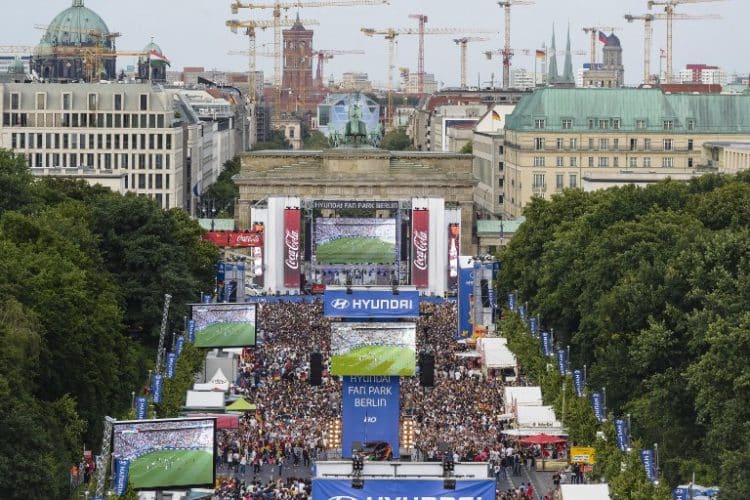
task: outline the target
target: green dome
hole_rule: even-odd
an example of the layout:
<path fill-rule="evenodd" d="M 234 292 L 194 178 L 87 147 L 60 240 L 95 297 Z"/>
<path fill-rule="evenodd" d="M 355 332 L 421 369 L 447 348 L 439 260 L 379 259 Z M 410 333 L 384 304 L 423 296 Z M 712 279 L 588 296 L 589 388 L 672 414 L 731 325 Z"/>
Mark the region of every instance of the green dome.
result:
<path fill-rule="evenodd" d="M 94 45 L 101 42 L 107 47 L 111 47 L 111 41 L 105 38 L 93 37 L 87 33 L 92 31 L 106 36 L 110 33 L 108 28 L 100 16 L 83 5 L 83 0 L 73 0 L 72 6 L 58 14 L 49 25 L 47 31 L 42 39 L 42 43 L 67 46 L 74 45 Z"/>
<path fill-rule="evenodd" d="M 7 72 L 11 74 L 25 74 L 26 71 L 24 62 L 17 56 L 14 61 L 10 63 L 8 67 Z"/>
<path fill-rule="evenodd" d="M 143 52 L 148 53 L 152 51 L 154 51 L 159 54 L 163 56 L 163 53 L 159 45 L 158 45 L 152 41 L 144 47 Z"/>

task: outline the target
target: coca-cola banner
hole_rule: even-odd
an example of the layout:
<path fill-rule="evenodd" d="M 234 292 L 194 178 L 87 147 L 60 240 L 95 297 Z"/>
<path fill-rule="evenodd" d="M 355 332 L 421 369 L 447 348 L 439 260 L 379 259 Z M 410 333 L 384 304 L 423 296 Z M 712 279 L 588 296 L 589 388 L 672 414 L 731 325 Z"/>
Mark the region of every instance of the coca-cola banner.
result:
<path fill-rule="evenodd" d="M 221 247 L 232 247 L 236 248 L 245 247 L 262 247 L 263 243 L 263 233 L 255 231 L 252 232 L 248 231 L 244 232 L 236 231 L 210 231 L 203 234 L 203 239 L 210 241 Z"/>
<path fill-rule="evenodd" d="M 458 282 L 458 257 L 460 253 L 460 225 L 455 223 L 448 224 L 448 288 L 452 290 L 457 288 Z"/>
<path fill-rule="evenodd" d="M 411 268 L 412 278 L 412 285 L 418 288 L 427 288 L 429 285 L 428 270 L 428 256 L 429 238 L 428 234 L 429 224 L 429 210 L 414 210 L 412 213 L 412 264 Z"/>
<path fill-rule="evenodd" d="M 284 286 L 287 288 L 300 288 L 300 262 L 301 240 L 300 231 L 301 213 L 300 209 L 286 209 L 284 213 Z"/>

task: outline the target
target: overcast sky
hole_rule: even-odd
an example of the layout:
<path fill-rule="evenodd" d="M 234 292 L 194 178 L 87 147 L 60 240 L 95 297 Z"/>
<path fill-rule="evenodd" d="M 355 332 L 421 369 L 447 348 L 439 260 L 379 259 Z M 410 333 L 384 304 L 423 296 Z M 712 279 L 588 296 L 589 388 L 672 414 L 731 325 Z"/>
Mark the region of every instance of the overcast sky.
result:
<path fill-rule="evenodd" d="M 301 18 L 316 19 L 314 45 L 316 49 L 363 49 L 367 54 L 339 56 L 326 65 L 326 78 L 333 72 L 338 79 L 343 71 L 366 71 L 376 83 L 385 83 L 387 72 L 386 42 L 381 37 L 369 38 L 360 33 L 360 28 L 413 27 L 417 22 L 408 15 L 418 13 L 428 15 L 428 27 L 497 29 L 490 41 L 470 44 L 468 70 L 470 84 L 490 81 L 493 73 L 496 83 L 501 77 L 500 59 L 488 61 L 482 52 L 500 48 L 503 25 L 503 12 L 495 0 L 390 0 L 391 5 L 302 9 Z M 85 0 L 85 4 L 103 18 L 111 30 L 123 33 L 117 44 L 120 50 L 140 50 L 153 35 L 176 70 L 186 66 L 203 66 L 208 69 L 243 70 L 248 66 L 245 57 L 227 55 L 228 50 L 246 48 L 247 37 L 231 33 L 224 25 L 225 20 L 237 17 L 231 14 L 228 0 Z M 624 13 L 643 14 L 648 12 L 646 0 L 535 0 L 535 4 L 514 7 L 511 44 L 518 49 L 536 49 L 550 39 L 553 22 L 556 27 L 558 49 L 564 48 L 565 31 L 570 24 L 573 50 L 589 50 L 589 39 L 580 29 L 584 26 L 599 25 L 620 27 L 616 33 L 622 41 L 627 83 L 639 83 L 642 73 L 643 49 L 643 22 L 628 24 L 623 18 Z M 675 72 L 689 62 L 719 65 L 728 73 L 748 73 L 750 69 L 746 53 L 750 40 L 745 24 L 750 17 L 750 0 L 722 0 L 709 3 L 677 6 L 677 12 L 689 14 L 717 13 L 724 19 L 674 22 Z M 33 25 L 49 23 L 58 12 L 71 5 L 72 0 L 36 0 L 16 3 L 12 10 L 6 6 L 0 20 L 0 45 L 35 45 L 43 34 Z M 459 78 L 459 51 L 453 41 L 458 35 L 426 37 L 425 68 L 446 85 L 457 85 Z M 403 36 L 398 39 L 396 66 L 416 69 L 417 52 L 416 37 Z M 652 71 L 658 71 L 658 49 L 666 45 L 665 22 L 655 22 Z M 533 69 L 533 56 L 516 55 L 513 66 Z M 270 75 L 273 66 L 270 58 L 258 57 L 258 67 Z M 272 32 L 259 31 L 258 44 L 272 43 Z M 575 55 L 574 69 L 589 60 L 589 56 Z M 256 19 L 270 19 L 270 11 L 256 11 Z M 126 57 L 119 64 L 130 64 Z M 239 17 L 247 18 L 247 9 Z M 562 59 L 557 63 L 562 71 Z"/>

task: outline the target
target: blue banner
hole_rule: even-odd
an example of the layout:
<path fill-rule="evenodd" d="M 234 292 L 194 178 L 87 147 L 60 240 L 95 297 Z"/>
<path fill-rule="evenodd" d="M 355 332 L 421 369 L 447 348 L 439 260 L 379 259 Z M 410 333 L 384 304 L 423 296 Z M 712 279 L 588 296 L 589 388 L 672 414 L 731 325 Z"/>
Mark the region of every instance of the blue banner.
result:
<path fill-rule="evenodd" d="M 465 339 L 471 337 L 473 333 L 472 323 L 473 324 L 472 310 L 474 277 L 473 272 L 473 266 L 461 267 L 462 256 L 459 260 L 458 303 L 458 323 L 456 340 Z"/>
<path fill-rule="evenodd" d="M 561 375 L 565 375 L 567 371 L 567 349 L 557 349 L 557 362 L 559 371 Z"/>
<path fill-rule="evenodd" d="M 553 352 L 552 343 L 550 332 L 544 330 L 541 334 L 541 339 L 542 351 L 545 356 L 551 356 Z"/>
<path fill-rule="evenodd" d="M 174 376 L 176 361 L 176 353 L 172 352 L 168 352 L 166 356 L 165 373 L 167 378 L 171 380 Z"/>
<path fill-rule="evenodd" d="M 192 344 L 196 343 L 195 342 L 195 326 L 196 328 L 195 320 L 191 319 L 189 320 L 188 321 L 187 329 L 188 341 Z"/>
<path fill-rule="evenodd" d="M 179 336 L 176 338 L 175 345 L 175 350 L 177 358 L 181 355 L 182 350 L 184 346 L 185 341 L 185 337 L 183 336 Z"/>
<path fill-rule="evenodd" d="M 157 404 L 161 403 L 162 396 L 163 380 L 163 376 L 160 374 L 155 374 L 153 378 L 152 385 L 152 396 L 153 402 Z"/>
<path fill-rule="evenodd" d="M 689 492 L 687 488 L 676 488 L 673 492 L 673 500 L 689 500 Z"/>
<path fill-rule="evenodd" d="M 656 470 L 654 456 L 654 449 L 643 449 L 640 453 L 641 460 L 643 464 L 647 478 L 652 482 L 656 481 Z"/>
<path fill-rule="evenodd" d="M 210 294 L 202 294 L 201 298 L 201 302 L 205 304 L 206 303 L 211 303 L 212 299 L 212 294 L 208 293 Z"/>
<path fill-rule="evenodd" d="M 593 411 L 595 416 L 599 422 L 603 422 L 605 418 L 602 393 L 598 392 L 594 392 L 591 396 L 591 400 Z"/>
<path fill-rule="evenodd" d="M 456 480 L 455 489 L 445 489 L 443 480 L 406 480 L 376 479 L 366 478 L 361 489 L 353 489 L 351 479 L 314 479 L 312 487 L 312 500 L 328 500 L 403 499 L 438 499 L 491 500 L 495 498 L 495 492 L 496 484 L 495 480 Z"/>
<path fill-rule="evenodd" d="M 148 404 L 147 397 L 138 397 L 135 402 L 136 410 L 136 419 L 146 419 Z"/>
<path fill-rule="evenodd" d="M 538 333 L 539 324 L 538 319 L 537 317 L 532 317 L 530 318 L 529 319 L 529 328 L 532 336 L 537 337 Z"/>
<path fill-rule="evenodd" d="M 351 458 L 353 442 L 359 442 L 363 444 L 379 441 L 388 443 L 392 450 L 392 458 L 399 458 L 400 377 L 378 376 L 344 376 L 342 388 L 342 458 Z"/>
<path fill-rule="evenodd" d="M 579 397 L 583 397 L 584 393 L 584 389 L 585 383 L 583 376 L 583 371 L 579 369 L 573 370 L 573 380 L 576 393 Z"/>
<path fill-rule="evenodd" d="M 118 496 L 122 496 L 126 493 L 128 485 L 129 467 L 130 463 L 128 459 L 124 458 L 117 458 L 115 464 L 115 491 Z"/>
<path fill-rule="evenodd" d="M 508 293 L 507 298 L 508 309 L 511 311 L 515 312 L 516 308 L 516 298 L 515 293 Z"/>
<path fill-rule="evenodd" d="M 419 317 L 419 292 L 415 290 L 406 290 L 395 293 L 391 290 L 384 291 L 354 290 L 350 294 L 345 290 L 326 290 L 323 298 L 324 306 L 324 316 L 334 317 L 367 319 L 372 318 L 394 318 Z"/>
<path fill-rule="evenodd" d="M 628 433 L 627 422 L 623 419 L 616 419 L 614 423 L 615 423 L 616 440 L 618 448 L 622 451 L 627 451 L 628 445 Z"/>
<path fill-rule="evenodd" d="M 522 321 L 526 321 L 527 312 L 526 309 L 527 309 L 525 304 L 520 304 L 518 307 L 518 313 Z"/>
<path fill-rule="evenodd" d="M 488 299 L 490 303 L 490 307 L 494 310 L 493 311 L 497 308 L 497 299 L 494 284 L 488 287 Z"/>

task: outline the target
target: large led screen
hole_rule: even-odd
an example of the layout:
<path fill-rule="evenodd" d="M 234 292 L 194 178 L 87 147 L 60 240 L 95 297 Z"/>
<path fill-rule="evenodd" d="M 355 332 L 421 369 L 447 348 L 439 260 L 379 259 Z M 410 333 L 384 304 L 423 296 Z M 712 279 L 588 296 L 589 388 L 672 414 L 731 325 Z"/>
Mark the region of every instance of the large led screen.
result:
<path fill-rule="evenodd" d="M 189 419 L 123 421 L 114 423 L 113 452 L 115 462 L 128 461 L 127 478 L 134 489 L 160 489 L 174 487 L 213 485 L 215 478 L 215 419 Z"/>
<path fill-rule="evenodd" d="M 385 376 L 410 376 L 415 374 L 416 362 L 416 325 L 412 323 L 353 323 L 332 323 L 331 354 L 331 370 L 334 375 L 364 376 L 368 375 Z"/>
<path fill-rule="evenodd" d="M 395 262 L 396 222 L 394 218 L 348 218 L 344 217 L 326 218 L 319 217 L 314 220 L 314 228 L 315 255 L 318 264 L 386 264 Z"/>
<path fill-rule="evenodd" d="M 214 348 L 219 347 L 237 347 L 254 346 L 256 342 L 256 304 L 250 303 L 243 304 L 192 304 L 192 318 L 195 322 L 195 346 L 200 347 Z"/>

